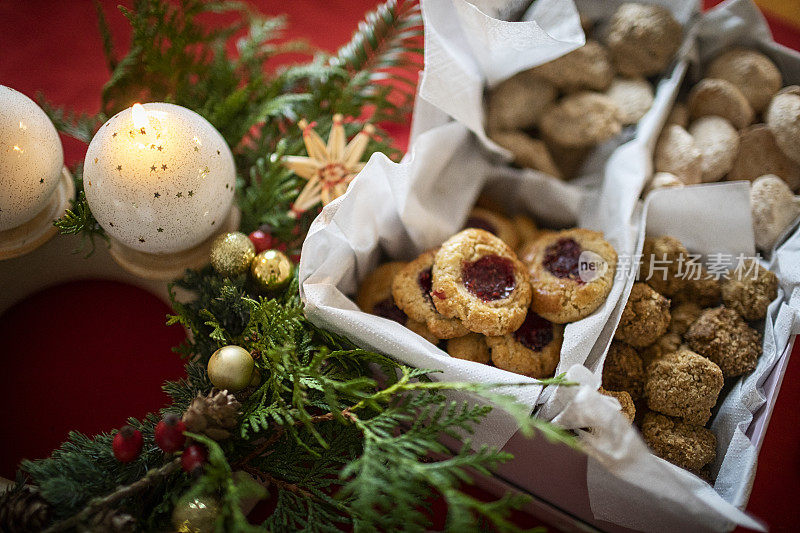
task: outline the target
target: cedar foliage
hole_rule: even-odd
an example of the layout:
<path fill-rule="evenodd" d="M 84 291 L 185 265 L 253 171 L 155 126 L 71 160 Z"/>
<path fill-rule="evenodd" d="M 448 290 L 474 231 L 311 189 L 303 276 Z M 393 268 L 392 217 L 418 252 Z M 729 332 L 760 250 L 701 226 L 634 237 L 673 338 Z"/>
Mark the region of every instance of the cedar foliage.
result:
<path fill-rule="evenodd" d="M 110 432 L 91 437 L 76 432 L 47 459 L 23 462 L 18 483 L 33 482 L 52 509 L 51 531 L 79 529 L 90 523 L 92 516 L 112 508 L 136 517 L 140 529 L 151 530 L 167 528 L 173 507 L 194 496 L 216 496 L 221 504 L 216 531 L 332 531 L 423 530 L 431 524 L 425 503 L 438 493 L 448 502 L 447 527 L 453 531 L 477 530 L 488 522 L 501 531 L 513 530 L 507 514 L 523 500 L 512 496 L 493 502 L 481 502 L 461 491 L 462 483 L 471 483 L 470 470 L 486 473 L 512 456 L 486 447 L 472 451 L 468 437 L 491 409 L 485 402 L 454 402 L 443 394 L 450 389 L 481 396 L 515 415 L 524 434 L 542 433 L 548 440 L 576 445 L 571 435 L 529 415 L 529 409 L 480 385 L 432 381 L 429 370 L 408 368 L 385 356 L 358 348 L 348 339 L 314 326 L 304 315 L 296 279 L 280 294 L 263 297 L 243 276 L 228 280 L 208 269 L 188 272 L 172 286 L 194 294 L 190 301 L 179 301 L 172 291 L 174 314 L 167 323 L 183 325 L 192 335 L 175 351 L 187 359 L 186 378 L 163 385 L 172 402 L 160 413 L 184 411 L 195 396 L 212 390 L 204 367 L 213 352 L 224 345 L 238 344 L 253 353 L 261 383 L 236 395 L 243 407 L 234 437 L 217 443 L 200 434 L 189 436 L 207 447 L 210 460 L 197 480 L 174 468 L 174 461 L 155 445 L 153 434 L 159 414 L 128 422 L 142 432 L 145 444 L 141 456 L 126 465 L 113 458 Z M 366 16 L 350 42 L 332 56 L 317 51 L 308 63 L 265 72 L 264 63 L 287 50 L 308 50 L 302 43 L 277 43 L 284 20 L 263 16 L 239 2 L 138 0 L 132 10 L 120 8 L 133 28 L 130 51 L 122 57 L 117 52 L 102 9 L 98 6 L 102 40 L 111 76 L 102 93 L 102 113 L 96 117 L 76 116 L 45 106 L 59 130 L 87 142 L 103 120 L 136 101 L 169 101 L 198 111 L 220 131 L 234 151 L 238 175 L 237 202 L 243 213 L 243 232 L 268 223 L 278 240 L 294 247 L 312 219 L 314 212 L 295 222 L 285 214 L 303 184 L 279 163 L 283 155 L 304 153 L 301 135 L 295 124 L 300 117 L 313 121 L 325 132 L 336 112 L 356 118 L 346 126 L 351 136 L 367 121 L 407 120 L 414 92 L 413 76 L 421 67 L 421 18 L 418 3 L 388 1 Z M 63 233 L 80 233 L 91 239 L 104 236 L 84 198 L 79 167 L 75 173 L 79 194 L 70 211 L 56 223 Z M 272 497 L 276 506 L 263 524 L 251 525 L 239 507 L 243 499 Z M 235 15 L 235 21 L 219 29 L 208 29 L 199 19 L 223 13 Z M 375 138 L 367 151 L 397 155 L 385 139 Z M 444 435 L 465 441 L 455 454 L 439 442 Z M 564 384 L 560 376 L 543 383 Z M 380 383 L 375 377 L 376 366 L 384 376 Z M 228 53 L 234 37 L 236 54 Z"/>

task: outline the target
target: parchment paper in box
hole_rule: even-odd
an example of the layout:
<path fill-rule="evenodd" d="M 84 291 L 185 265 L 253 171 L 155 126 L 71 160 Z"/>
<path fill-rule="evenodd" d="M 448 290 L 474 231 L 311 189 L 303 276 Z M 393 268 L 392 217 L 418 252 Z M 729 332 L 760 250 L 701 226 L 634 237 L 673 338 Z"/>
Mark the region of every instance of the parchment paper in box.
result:
<path fill-rule="evenodd" d="M 397 165 L 378 153 L 374 155 L 343 196 L 325 207 L 313 224 L 304 244 L 300 268 L 301 294 L 306 304 L 306 314 L 316 324 L 346 335 L 362 346 L 388 354 L 409 365 L 444 370 L 434 378 L 440 379 L 498 384 L 535 383 L 532 379 L 489 366 L 453 358 L 398 323 L 361 312 L 347 296 L 355 294 L 359 282 L 376 267 L 382 256 L 394 259 L 410 260 L 423 251 L 437 246 L 460 229 L 480 190 L 486 186 L 504 196 L 511 210 L 524 210 L 542 223 L 557 227 L 572 226 L 579 222 L 584 205 L 592 202 L 585 191 L 541 173 L 492 165 L 477 148 L 477 140 L 462 124 L 451 122 L 419 136 L 402 162 Z M 590 317 L 567 326 L 558 373 L 584 362 L 622 293 L 624 282 L 615 283 L 606 303 Z M 480 425 L 472 442 L 502 447 L 517 429 L 513 419 L 496 409 L 487 421 Z M 505 389 L 533 410 L 542 388 L 536 385 Z"/>

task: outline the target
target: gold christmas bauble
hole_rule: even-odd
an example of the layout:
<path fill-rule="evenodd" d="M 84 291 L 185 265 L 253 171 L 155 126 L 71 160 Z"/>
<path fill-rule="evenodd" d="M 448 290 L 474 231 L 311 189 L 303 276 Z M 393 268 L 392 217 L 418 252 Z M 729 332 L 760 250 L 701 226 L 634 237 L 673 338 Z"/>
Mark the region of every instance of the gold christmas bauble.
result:
<path fill-rule="evenodd" d="M 216 271 L 223 276 L 230 277 L 245 273 L 250 266 L 255 256 L 255 247 L 247 235 L 239 232 L 225 233 L 217 237 L 212 244 L 211 251 L 211 264 Z"/>
<path fill-rule="evenodd" d="M 230 345 L 221 348 L 214 352 L 208 362 L 207 371 L 210 380 L 215 387 L 219 389 L 234 392 L 244 389 L 252 382 L 255 365 L 254 361 L 250 353 L 242 347 L 234 345 Z"/>
<path fill-rule="evenodd" d="M 267 291 L 274 291 L 279 290 L 285 287 L 291 279 L 292 273 L 294 266 L 292 262 L 286 255 L 279 251 L 275 250 L 267 250 L 258 254 L 253 261 L 251 265 L 251 273 L 260 290 Z"/>
<path fill-rule="evenodd" d="M 215 525 L 219 512 L 219 504 L 216 498 L 208 496 L 204 497 L 197 497 L 186 500 L 182 500 L 177 503 L 175 507 L 172 516 L 172 523 L 175 530 L 180 533 L 209 533 L 215 531 Z"/>

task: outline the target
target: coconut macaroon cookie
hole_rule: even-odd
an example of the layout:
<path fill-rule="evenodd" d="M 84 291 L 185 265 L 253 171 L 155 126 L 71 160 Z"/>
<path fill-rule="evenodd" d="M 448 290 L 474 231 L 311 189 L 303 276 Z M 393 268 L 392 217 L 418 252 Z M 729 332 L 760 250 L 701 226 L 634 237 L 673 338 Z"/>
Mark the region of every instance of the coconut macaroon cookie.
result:
<path fill-rule="evenodd" d="M 648 76 L 660 73 L 665 69 L 680 46 L 684 30 L 667 9 L 660 6 L 631 3 L 625 3 L 620 6 L 611 18 L 607 39 L 607 43 L 614 64 L 620 73 L 627 76 Z"/>
<path fill-rule="evenodd" d="M 556 99 L 557 93 L 556 88 L 549 82 L 534 74 L 531 70 L 521 72 L 502 82 L 489 92 L 487 110 L 487 123 L 489 131 L 504 130 L 526 129 L 535 125 L 546 108 Z"/>
<path fill-rule="evenodd" d="M 778 92 L 782 85 L 782 76 L 776 65 L 765 55 L 755 50 L 743 48 L 733 48 L 723 53 L 712 61 L 706 71 L 707 77 L 727 80 L 736 86 L 742 93 L 756 112 L 761 112 L 766 108 L 774 94 Z"/>
<path fill-rule="evenodd" d="M 638 282 L 633 285 L 629 298 L 623 311 L 614 338 L 637 348 L 642 348 L 654 343 L 658 338 L 666 332 L 671 318 L 670 313 L 670 300 L 658 293 L 645 283 Z"/>
<path fill-rule="evenodd" d="M 761 176 L 768 174 L 776 175 L 785 181 L 792 190 L 800 189 L 800 168 L 797 163 L 788 158 L 779 147 L 772 132 L 766 124 L 754 124 L 741 131 L 738 152 L 726 179 L 730 181 L 743 180 L 753 181 Z"/>
<path fill-rule="evenodd" d="M 444 317 L 434 307 L 431 295 L 432 285 L 432 269 L 436 251 L 432 250 L 423 253 L 416 259 L 405 265 L 395 274 L 391 286 L 392 295 L 397 306 L 401 309 L 412 319 L 425 324 L 430 331 L 440 339 L 447 339 L 463 336 L 469 332 L 465 326 L 457 319 Z"/>
<path fill-rule="evenodd" d="M 688 132 L 692 137 L 695 145 L 701 153 L 702 182 L 714 182 L 720 180 L 731 170 L 739 148 L 739 134 L 729 121 L 721 117 L 712 115 L 699 118 L 690 125 Z"/>
<path fill-rule="evenodd" d="M 785 155 L 796 163 L 800 164 L 800 118 L 800 86 L 787 86 L 774 96 L 766 112 L 766 121 L 775 137 L 776 142 Z"/>
<path fill-rule="evenodd" d="M 542 236 L 526 247 L 526 254 L 522 257 L 529 269 L 533 296 L 531 302 L 531 310 L 548 320 L 561 324 L 579 320 L 593 313 L 605 301 L 612 287 L 617 263 L 617 252 L 603 237 L 603 233 L 579 228 L 555 232 Z"/>
<path fill-rule="evenodd" d="M 758 358 L 761 353 L 761 337 L 759 333 L 748 325 L 738 313 L 724 306 L 705 310 L 693 324 L 685 335 L 685 339 L 690 348 L 719 366 L 725 377 L 734 377 L 748 373 L 755 369 Z"/>
<path fill-rule="evenodd" d="M 603 45 L 596 41 L 589 39 L 585 45 L 549 62 L 534 68 L 533 72 L 559 88 L 568 90 L 581 89 L 589 89 L 602 91 L 608 88 L 614 76 L 614 72 L 608 52 Z"/>
<path fill-rule="evenodd" d="M 624 125 L 636 124 L 647 112 L 653 104 L 654 98 L 653 88 L 649 82 L 641 77 L 633 78 L 615 77 L 605 93 L 619 108 L 619 118 Z"/>
<path fill-rule="evenodd" d="M 560 359 L 560 353 L 563 340 L 563 326 L 549 321 L 534 313 L 529 311 L 522 325 L 514 332 L 501 336 L 487 337 L 486 342 L 490 349 L 492 361 L 498 368 L 540 379 L 553 376 Z"/>
<path fill-rule="evenodd" d="M 706 78 L 697 83 L 690 91 L 687 104 L 690 116 L 693 120 L 703 116 L 713 115 L 725 118 L 737 129 L 742 129 L 750 124 L 753 120 L 754 112 L 750 104 L 740 90 L 730 82 L 722 79 Z"/>
<path fill-rule="evenodd" d="M 696 184 L 701 181 L 703 172 L 702 159 L 702 153 L 695 143 L 693 138 L 685 129 L 678 125 L 672 124 L 666 127 L 658 139 L 654 155 L 654 167 L 657 172 L 669 173 L 675 176 L 687 185 Z"/>
<path fill-rule="evenodd" d="M 613 101 L 603 94 L 588 91 L 584 91 L 566 96 L 546 111 L 541 118 L 540 125 L 541 132 L 546 139 L 567 148 L 579 148 L 594 145 L 610 139 L 620 133 L 622 125 L 619 116 L 619 109 Z"/>
<path fill-rule="evenodd" d="M 713 432 L 701 426 L 691 424 L 684 422 L 679 419 L 651 412 L 644 415 L 642 427 L 642 435 L 645 441 L 654 454 L 680 467 L 696 473 L 715 460 L 716 456 L 716 437 Z"/>
<path fill-rule="evenodd" d="M 471 331 L 491 336 L 499 336 L 516 330 L 524 321 L 531 298 L 531 287 L 525 266 L 506 243 L 485 230 L 469 228 L 462 231 L 446 240 L 436 254 L 432 272 L 433 278 L 431 296 L 436 309 L 446 317 L 459 319 Z"/>
<path fill-rule="evenodd" d="M 725 306 L 737 312 L 746 320 L 750 321 L 761 320 L 765 318 L 769 304 L 777 297 L 778 279 L 774 273 L 761 266 L 756 260 L 751 259 L 741 263 L 722 284 L 722 299 Z"/>
<path fill-rule="evenodd" d="M 602 377 L 602 388 L 613 391 L 626 391 L 634 401 L 639 400 L 642 396 L 644 387 L 645 373 L 643 360 L 634 348 L 624 342 L 612 341 L 603 366 Z"/>

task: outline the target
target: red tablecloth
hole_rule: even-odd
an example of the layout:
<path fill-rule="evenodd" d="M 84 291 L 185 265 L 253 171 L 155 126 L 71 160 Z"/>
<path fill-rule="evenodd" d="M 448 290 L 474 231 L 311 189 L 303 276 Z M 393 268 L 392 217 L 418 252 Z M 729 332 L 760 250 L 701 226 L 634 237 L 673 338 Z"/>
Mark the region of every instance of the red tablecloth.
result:
<path fill-rule="evenodd" d="M 0 476 L 12 477 L 21 457 L 40 458 L 58 445 L 71 428 L 90 433 L 118 428 L 128 416 L 140 417 L 164 404 L 161 381 L 182 375 L 182 363 L 169 349 L 179 343 L 183 335 L 179 327 L 166 328 L 163 319 L 168 310 L 158 299 L 136 288 L 106 281 L 71 283 L 41 293 L 14 307 L 0 318 L 1 359 L 0 386 L 7 401 L 0 413 Z M 51 102 L 84 112 L 98 111 L 100 90 L 107 77 L 93 6 L 85 0 L 8 0 L 0 2 L 0 82 L 32 96 L 41 90 Z M 795 530 L 800 519 L 800 427 L 794 410 L 800 401 L 800 362 L 796 356 L 789 366 L 761 455 L 758 472 L 748 510 L 768 522 L 773 531 Z M 255 2 L 266 14 L 287 13 L 289 37 L 303 37 L 321 48 L 333 50 L 346 41 L 365 11 L 375 6 L 377 0 L 264 0 Z M 778 41 L 800 50 L 800 29 L 773 17 L 769 19 Z M 124 46 L 129 34 L 125 20 L 114 7 L 117 1 L 102 1 L 119 44 Z M 68 164 L 82 160 L 85 147 L 75 141 L 65 140 L 65 151 Z M 400 146 L 406 145 L 407 128 L 392 130 Z M 536 524 L 536 517 L 518 517 L 520 525 Z"/>

